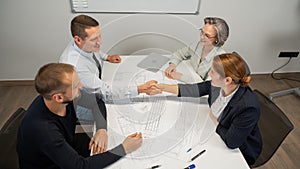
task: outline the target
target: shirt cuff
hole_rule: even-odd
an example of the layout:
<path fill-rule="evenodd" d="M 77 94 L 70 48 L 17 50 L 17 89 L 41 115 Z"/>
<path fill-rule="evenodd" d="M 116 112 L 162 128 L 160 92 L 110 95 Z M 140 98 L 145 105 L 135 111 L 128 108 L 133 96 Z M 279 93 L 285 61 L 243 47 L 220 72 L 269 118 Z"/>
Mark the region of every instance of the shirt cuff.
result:
<path fill-rule="evenodd" d="M 98 53 L 100 54 L 100 58 L 105 61 L 107 60 L 108 54 L 105 53 L 101 51 Z"/>
<path fill-rule="evenodd" d="M 138 96 L 138 90 L 137 86 L 132 86 L 134 87 L 129 87 L 129 93 L 130 97 L 133 97 Z"/>

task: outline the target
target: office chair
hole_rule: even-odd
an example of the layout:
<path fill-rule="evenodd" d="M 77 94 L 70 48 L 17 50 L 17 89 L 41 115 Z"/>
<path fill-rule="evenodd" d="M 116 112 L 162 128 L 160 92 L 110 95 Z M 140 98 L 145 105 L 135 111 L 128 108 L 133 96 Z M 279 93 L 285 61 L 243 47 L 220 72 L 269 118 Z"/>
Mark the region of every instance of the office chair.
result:
<path fill-rule="evenodd" d="M 247 62 L 244 61 L 246 72 L 244 73 L 248 76 L 250 76 L 251 72 L 250 68 L 247 63 Z M 240 55 L 235 51 L 233 51 L 232 54 L 236 55 L 241 57 L 241 55 Z"/>
<path fill-rule="evenodd" d="M 274 97 L 278 97 L 293 93 L 298 94 L 296 95 L 300 96 L 300 87 L 295 87 L 297 88 L 293 88 L 279 91 L 275 92 L 269 94 L 269 97 L 272 101 Z"/>
<path fill-rule="evenodd" d="M 259 127 L 262 137 L 263 144 L 262 149 L 262 151 L 258 158 L 254 164 L 249 167 L 253 168 L 258 167 L 266 163 L 274 154 L 287 136 L 293 129 L 293 125 L 287 117 L 282 111 L 282 110 L 277 107 L 275 103 L 266 96 L 259 91 L 258 90 L 254 90 L 254 92 L 258 99 L 260 103 L 261 109 L 261 113 L 260 118 L 258 123 Z"/>
<path fill-rule="evenodd" d="M 0 168 L 3 169 L 19 169 L 19 165 L 18 156 L 16 150 L 16 144 L 17 136 L 19 125 L 22 119 L 26 112 L 25 108 L 20 107 L 11 116 L 5 123 L 1 129 L 0 132 Z M 84 143 L 88 145 L 90 134 L 93 134 L 93 130 L 94 124 L 89 121 L 77 121 L 75 133 L 76 133 L 75 137 L 79 138 L 86 137 Z M 80 143 L 77 144 L 80 145 Z M 87 135 L 88 137 L 85 136 Z M 83 139 L 78 139 L 81 140 Z M 76 149 L 79 150 L 81 149 Z"/>
<path fill-rule="evenodd" d="M 0 150 L 1 148 L 0 155 L 0 163 L 1 169 L 18 169 L 19 167 L 18 156 L 16 150 L 16 144 L 18 129 L 20 123 L 26 111 L 26 110 L 21 107 L 17 109 L 17 111 L 13 114 L 12 114 L 10 118 L 6 121 L 3 127 L 1 128 L 0 133 Z"/>

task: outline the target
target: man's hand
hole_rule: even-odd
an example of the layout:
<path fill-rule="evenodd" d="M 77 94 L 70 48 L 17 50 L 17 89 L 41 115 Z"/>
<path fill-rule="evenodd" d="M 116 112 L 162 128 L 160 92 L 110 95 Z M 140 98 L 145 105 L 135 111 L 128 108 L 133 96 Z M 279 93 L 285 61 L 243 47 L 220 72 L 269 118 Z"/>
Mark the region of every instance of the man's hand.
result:
<path fill-rule="evenodd" d="M 166 68 L 165 73 L 166 77 L 173 79 L 171 75 L 172 72 L 176 72 L 176 65 L 172 63 L 171 63 L 167 69 Z"/>
<path fill-rule="evenodd" d="M 119 55 L 111 55 L 107 56 L 107 61 L 113 63 L 120 63 L 121 61 L 121 59 Z"/>
<path fill-rule="evenodd" d="M 140 147 L 142 143 L 142 134 L 140 133 L 136 133 L 129 135 L 123 142 L 122 144 L 126 153 L 126 154 L 130 153 L 134 151 Z"/>
<path fill-rule="evenodd" d="M 138 87 L 138 91 L 139 95 L 141 93 L 146 93 L 148 95 L 152 95 L 157 94 L 162 92 L 162 91 L 157 84 L 157 81 L 155 80 L 151 80 L 149 81 L 144 84 L 138 86 L 137 89 Z"/>
<path fill-rule="evenodd" d="M 89 142 L 89 147 L 90 151 L 92 148 L 92 153 L 93 155 L 105 152 L 107 148 L 108 141 L 108 137 L 107 134 L 106 129 L 98 129 L 94 136 L 92 137 L 90 143 Z"/>

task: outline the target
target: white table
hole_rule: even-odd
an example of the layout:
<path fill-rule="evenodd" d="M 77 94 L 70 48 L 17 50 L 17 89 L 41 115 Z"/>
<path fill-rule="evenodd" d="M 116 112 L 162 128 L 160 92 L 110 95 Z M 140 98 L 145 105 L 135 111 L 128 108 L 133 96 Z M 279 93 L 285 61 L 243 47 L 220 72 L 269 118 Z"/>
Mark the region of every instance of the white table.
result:
<path fill-rule="evenodd" d="M 113 104 L 107 104 L 107 111 L 109 143 L 109 149 L 121 143 L 127 135 L 136 132 L 143 132 L 143 145 L 136 151 L 132 153 L 107 168 L 117 169 L 138 168 L 145 169 L 159 164 L 163 168 L 181 169 L 195 163 L 196 168 L 214 169 L 221 168 L 241 169 L 249 168 L 239 149 L 230 150 L 215 132 L 215 127 L 208 116 L 209 107 L 205 102 L 206 98 L 179 98 L 171 94 L 164 93 L 154 96 L 140 95 L 136 98 L 118 101 Z M 149 80 L 154 79 L 162 83 L 174 84 L 178 82 L 165 77 L 163 72 L 167 65 L 163 66 L 160 71 L 154 73 L 140 68 L 136 66 L 145 56 L 122 56 L 122 64 L 114 64 L 105 62 L 103 66 L 103 80 L 111 83 L 114 88 L 114 84 L 125 86 L 139 85 Z M 202 150 L 206 150 L 206 152 L 190 163 L 190 159 Z"/>

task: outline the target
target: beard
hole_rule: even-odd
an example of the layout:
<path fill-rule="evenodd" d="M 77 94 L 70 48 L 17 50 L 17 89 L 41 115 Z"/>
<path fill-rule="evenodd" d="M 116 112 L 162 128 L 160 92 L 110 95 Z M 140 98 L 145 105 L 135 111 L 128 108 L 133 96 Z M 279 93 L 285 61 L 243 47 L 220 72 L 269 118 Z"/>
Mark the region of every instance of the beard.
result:
<path fill-rule="evenodd" d="M 69 100 L 67 99 L 63 101 L 62 104 L 69 104 L 73 102 L 73 99 Z"/>
<path fill-rule="evenodd" d="M 78 92 L 78 95 L 72 99 L 68 99 L 68 98 L 63 101 L 62 104 L 69 104 L 73 102 L 74 100 L 78 100 L 81 96 L 80 89 Z"/>

